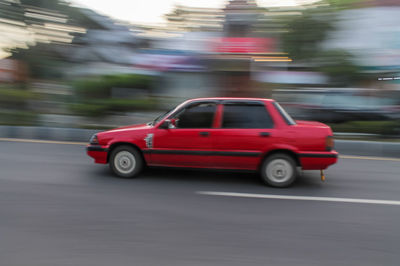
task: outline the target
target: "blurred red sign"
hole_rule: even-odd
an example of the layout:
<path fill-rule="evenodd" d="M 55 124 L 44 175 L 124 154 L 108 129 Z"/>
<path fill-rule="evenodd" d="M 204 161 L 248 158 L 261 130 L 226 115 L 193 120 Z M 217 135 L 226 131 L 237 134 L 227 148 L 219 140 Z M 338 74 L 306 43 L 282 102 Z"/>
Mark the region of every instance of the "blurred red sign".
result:
<path fill-rule="evenodd" d="M 276 51 L 276 40 L 272 38 L 253 38 L 231 37 L 226 37 L 217 39 L 216 52 L 222 53 L 239 53 L 243 54 L 254 53 L 267 53 Z"/>

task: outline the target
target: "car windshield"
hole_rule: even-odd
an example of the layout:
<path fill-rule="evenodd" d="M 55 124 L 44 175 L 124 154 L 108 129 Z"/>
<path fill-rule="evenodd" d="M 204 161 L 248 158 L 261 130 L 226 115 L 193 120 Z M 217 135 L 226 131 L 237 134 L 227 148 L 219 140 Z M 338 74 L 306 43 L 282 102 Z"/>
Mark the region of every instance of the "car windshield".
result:
<path fill-rule="evenodd" d="M 153 121 L 148 123 L 148 124 L 153 126 L 164 118 L 176 108 L 176 107 L 173 108 L 164 113 L 160 115 Z"/>

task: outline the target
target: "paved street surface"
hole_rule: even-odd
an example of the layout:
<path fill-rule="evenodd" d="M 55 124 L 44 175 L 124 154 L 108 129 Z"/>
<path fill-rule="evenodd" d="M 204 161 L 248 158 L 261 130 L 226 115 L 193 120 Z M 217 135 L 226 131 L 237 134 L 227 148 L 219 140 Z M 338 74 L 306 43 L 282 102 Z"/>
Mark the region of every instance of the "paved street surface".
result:
<path fill-rule="evenodd" d="M 96 165 L 86 156 L 84 146 L 78 145 L 35 143 L 0 141 L 0 266 L 78 266 L 99 266 L 142 265 L 146 266 L 185 265 L 297 265 L 400 265 L 400 206 L 395 204 L 400 202 L 400 161 L 355 159 L 341 159 L 339 163 L 326 171 L 326 182 L 321 182 L 317 171 L 304 172 L 302 178 L 289 189 L 277 189 L 262 185 L 256 174 L 156 169 L 148 170 L 137 179 L 127 180 L 113 177 L 106 165 Z M 252 194 L 279 195 L 275 198 L 253 198 Z M 347 199 L 366 199 L 365 203 L 344 202 Z M 228 193 L 219 195 L 198 194 L 203 191 Z M 311 200 L 289 199 L 282 196 L 301 196 Z M 320 201 L 317 197 L 331 197 L 338 201 Z M 377 204 L 372 200 L 389 200 L 389 204 Z M 247 193 L 246 196 L 229 196 L 229 193 Z"/>

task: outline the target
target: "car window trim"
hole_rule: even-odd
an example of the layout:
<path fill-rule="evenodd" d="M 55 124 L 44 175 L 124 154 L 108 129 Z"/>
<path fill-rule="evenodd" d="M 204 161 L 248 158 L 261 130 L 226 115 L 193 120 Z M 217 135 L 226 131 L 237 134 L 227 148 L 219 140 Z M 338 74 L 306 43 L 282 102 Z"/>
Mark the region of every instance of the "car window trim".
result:
<path fill-rule="evenodd" d="M 260 105 L 265 106 L 265 103 L 261 101 L 255 100 L 254 101 L 250 100 L 222 100 L 220 103 L 220 104 L 225 105 L 233 105 L 237 104 L 244 105 Z"/>

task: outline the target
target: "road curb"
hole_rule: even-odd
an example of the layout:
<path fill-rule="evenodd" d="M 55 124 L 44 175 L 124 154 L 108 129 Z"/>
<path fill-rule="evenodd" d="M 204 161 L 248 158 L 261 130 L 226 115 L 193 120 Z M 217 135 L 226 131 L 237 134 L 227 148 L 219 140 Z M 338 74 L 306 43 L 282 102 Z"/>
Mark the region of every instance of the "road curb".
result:
<path fill-rule="evenodd" d="M 339 153 L 349 155 L 368 156 L 389 157 L 400 158 L 400 143 L 394 142 L 365 141 L 345 140 L 335 140 L 335 148 Z"/>
<path fill-rule="evenodd" d="M 46 140 L 63 141 L 88 142 L 91 136 L 100 130 L 83 129 L 73 128 L 38 127 L 20 126 L 0 126 L 0 138 L 11 138 L 34 139 Z M 341 154 L 361 156 L 372 156 L 387 157 L 400 158 L 400 143 L 392 142 L 364 141 L 346 140 L 335 140 L 335 149 Z"/>

